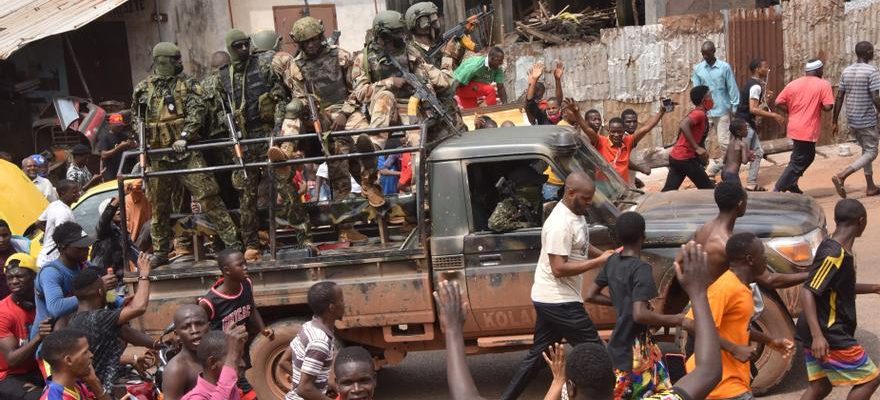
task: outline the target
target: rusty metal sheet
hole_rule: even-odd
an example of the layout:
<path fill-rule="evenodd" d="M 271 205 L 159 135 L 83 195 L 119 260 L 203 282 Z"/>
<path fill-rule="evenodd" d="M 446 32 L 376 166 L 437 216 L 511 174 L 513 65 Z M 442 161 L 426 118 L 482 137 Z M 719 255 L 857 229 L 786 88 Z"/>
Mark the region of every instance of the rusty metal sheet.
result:
<path fill-rule="evenodd" d="M 856 44 L 861 41 L 868 41 L 877 45 L 880 41 L 880 1 L 874 0 L 871 2 L 861 2 L 860 7 L 850 7 L 851 2 L 846 4 L 845 19 L 845 29 L 844 60 L 848 63 L 855 60 L 855 56 L 854 49 Z"/>
<path fill-rule="evenodd" d="M 790 81 L 803 75 L 803 65 L 808 59 L 818 57 L 825 63 L 824 77 L 835 84 L 839 79 L 840 73 L 847 63 L 844 57 L 845 32 L 844 5 L 844 0 L 826 0 L 822 1 L 808 0 L 792 0 L 784 3 L 783 8 L 783 39 L 785 59 L 786 81 Z"/>
<path fill-rule="evenodd" d="M 29 43 L 49 36 L 77 29 L 109 12 L 127 0 L 5 0 L 0 3 L 0 59 L 6 59 L 14 52 Z"/>
<path fill-rule="evenodd" d="M 664 27 L 664 31 L 671 35 L 682 34 L 688 34 L 705 35 L 724 32 L 724 18 L 722 14 L 717 12 L 712 13 L 692 14 L 663 17 L 659 19 L 659 24 Z"/>
<path fill-rule="evenodd" d="M 782 25 L 783 15 L 775 8 L 764 8 L 760 9 L 739 9 L 730 11 L 727 37 L 729 50 L 728 61 L 735 72 L 737 82 L 741 86 L 750 76 L 749 65 L 755 58 L 763 58 L 767 60 L 770 66 L 770 74 L 767 80 L 767 89 L 778 94 L 784 86 L 785 71 L 784 66 L 783 32 Z M 758 130 L 762 140 L 766 140 L 785 137 L 785 128 L 769 120 L 764 120 Z"/>
<path fill-rule="evenodd" d="M 664 44 L 661 38 L 661 31 L 663 27 L 657 24 L 637 27 L 626 27 L 615 29 L 603 30 L 601 40 L 606 46 L 608 55 L 607 66 L 609 82 L 609 99 L 633 102 L 643 102 L 654 98 L 662 93 L 665 89 Z"/>
<path fill-rule="evenodd" d="M 555 93 L 555 83 L 551 75 L 557 59 L 565 64 L 565 74 L 562 81 L 565 97 L 571 97 L 579 101 L 588 100 L 603 100 L 609 96 L 609 79 L 608 56 L 605 44 L 598 41 L 596 42 L 552 47 L 545 49 L 543 53 L 543 60 L 545 64 L 545 71 L 544 82 L 549 93 Z"/>

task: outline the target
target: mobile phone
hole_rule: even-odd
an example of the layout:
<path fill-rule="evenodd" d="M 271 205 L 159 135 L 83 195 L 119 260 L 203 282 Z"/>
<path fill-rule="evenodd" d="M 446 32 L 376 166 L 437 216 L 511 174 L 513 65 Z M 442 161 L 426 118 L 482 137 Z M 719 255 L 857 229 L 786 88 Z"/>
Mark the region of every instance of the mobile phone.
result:
<path fill-rule="evenodd" d="M 683 354 L 675 353 L 668 353 L 663 356 L 671 382 L 674 384 L 675 383 L 686 374 L 685 357 Z"/>
<path fill-rule="evenodd" d="M 671 112 L 674 110 L 675 104 L 672 100 L 668 98 L 664 98 L 663 100 L 662 98 L 662 107 L 663 105 L 665 111 L 667 112 Z"/>

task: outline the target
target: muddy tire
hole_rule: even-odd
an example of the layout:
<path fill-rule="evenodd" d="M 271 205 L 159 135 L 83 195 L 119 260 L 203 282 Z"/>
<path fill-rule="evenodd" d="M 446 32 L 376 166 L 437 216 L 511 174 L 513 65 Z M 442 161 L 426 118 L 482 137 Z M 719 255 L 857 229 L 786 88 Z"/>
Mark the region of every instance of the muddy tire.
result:
<path fill-rule="evenodd" d="M 792 366 L 794 357 L 784 358 L 781 354 L 759 344 L 757 354 L 752 360 L 754 366 L 758 372 L 752 383 L 752 390 L 754 395 L 759 396 L 769 392 L 781 382 Z M 791 318 L 785 309 L 784 305 L 780 303 L 773 297 L 764 294 L 765 308 L 759 319 L 752 324 L 752 329 L 758 329 L 773 338 L 785 338 L 794 341 L 795 329 Z"/>
<path fill-rule="evenodd" d="M 247 371 L 247 377 L 260 399 L 283 399 L 291 387 L 291 378 L 280 366 L 280 361 L 285 352 L 289 347 L 290 343 L 299 332 L 306 319 L 286 319 L 275 322 L 269 326 L 275 333 L 275 338 L 271 341 L 259 334 L 251 344 L 250 349 L 252 368 Z"/>

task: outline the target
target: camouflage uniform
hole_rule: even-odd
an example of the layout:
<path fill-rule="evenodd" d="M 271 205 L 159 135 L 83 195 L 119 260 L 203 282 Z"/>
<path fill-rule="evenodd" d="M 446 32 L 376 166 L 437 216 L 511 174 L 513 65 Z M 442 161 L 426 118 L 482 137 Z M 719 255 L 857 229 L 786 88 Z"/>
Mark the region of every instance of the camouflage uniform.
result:
<path fill-rule="evenodd" d="M 540 223 L 530 223 L 529 220 L 534 221 L 541 221 L 535 207 L 524 198 L 519 196 L 513 196 L 505 199 L 498 203 L 490 216 L 488 220 L 488 227 L 493 231 L 501 233 L 521 229 L 540 226 Z"/>
<path fill-rule="evenodd" d="M 175 75 L 159 74 L 154 71 L 134 89 L 132 102 L 133 106 L 141 104 L 147 108 L 143 120 L 148 148 L 167 148 L 182 140 L 193 141 L 201 131 L 206 111 L 202 88 L 195 80 L 181 73 Z M 170 252 L 171 229 L 170 224 L 172 205 L 170 201 L 175 181 L 179 181 L 201 205 L 207 216 L 216 227 L 216 231 L 227 247 L 240 248 L 237 229 L 218 195 L 219 189 L 212 176 L 206 172 L 181 175 L 150 178 L 148 193 L 152 208 L 152 219 L 151 223 L 153 246 L 156 258 L 160 260 Z M 171 153 L 150 157 L 150 172 L 178 169 L 193 169 L 207 166 L 200 152 L 189 151 L 182 153 Z M 173 100 L 173 104 L 166 103 L 166 99 Z"/>
<path fill-rule="evenodd" d="M 243 59 L 234 58 L 230 64 L 220 69 L 219 73 L 224 99 L 231 98 L 235 122 L 244 138 L 258 138 L 267 137 L 272 134 L 278 102 L 284 96 L 279 79 L 272 69 L 272 57 L 256 54 Z M 248 249 L 256 250 L 261 248 L 258 235 L 257 204 L 258 189 L 267 172 L 262 169 L 248 169 L 246 178 L 243 170 L 234 170 L 232 178 L 233 185 L 239 192 L 240 212 L 242 237 Z M 294 186 L 289 172 L 285 174 L 279 171 L 274 177 L 277 194 L 282 198 L 283 206 L 279 216 L 285 219 L 296 228 L 297 239 L 301 245 L 311 241 L 307 217 L 297 190 Z M 267 144 L 256 144 L 244 147 L 245 163 L 266 160 Z M 271 204 L 275 204 L 275 199 L 269 199 Z M 230 56 L 234 52 L 230 48 Z"/>

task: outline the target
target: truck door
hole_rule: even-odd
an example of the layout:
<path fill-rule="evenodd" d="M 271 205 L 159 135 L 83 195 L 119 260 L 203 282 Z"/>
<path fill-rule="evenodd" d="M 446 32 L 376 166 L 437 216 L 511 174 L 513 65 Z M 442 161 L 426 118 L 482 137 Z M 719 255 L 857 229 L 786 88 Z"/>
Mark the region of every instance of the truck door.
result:
<path fill-rule="evenodd" d="M 463 246 L 468 297 L 473 317 L 479 326 L 481 335 L 521 334 L 531 332 L 535 322 L 535 314 L 530 294 L 535 269 L 541 246 L 541 228 L 544 212 L 539 212 L 538 219 L 521 228 L 502 232 L 492 231 L 489 227 L 489 218 L 497 205 L 506 196 L 499 193 L 495 184 L 517 164 L 527 165 L 541 175 L 549 162 L 540 155 L 512 160 L 508 159 L 496 161 L 473 162 L 467 163 L 467 192 L 471 225 L 470 233 L 465 235 Z M 604 248 L 611 248 L 611 239 L 607 226 L 591 225 L 590 232 L 591 244 Z M 554 203 L 543 203 L 548 215 Z M 592 281 L 594 274 L 587 275 L 585 282 Z"/>

